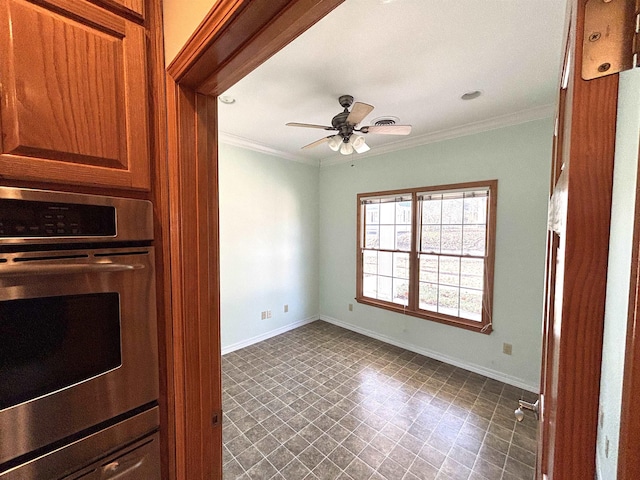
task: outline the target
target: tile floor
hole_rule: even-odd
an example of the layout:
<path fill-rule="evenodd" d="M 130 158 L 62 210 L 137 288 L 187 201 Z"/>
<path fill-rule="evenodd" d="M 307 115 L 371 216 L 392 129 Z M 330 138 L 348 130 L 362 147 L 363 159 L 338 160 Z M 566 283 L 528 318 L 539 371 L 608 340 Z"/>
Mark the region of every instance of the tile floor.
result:
<path fill-rule="evenodd" d="M 512 414 L 519 398 L 532 399 L 531 393 L 317 320 L 295 330 L 223 356 L 223 447 L 225 479 L 299 479 L 390 480 L 439 479 L 501 480 L 532 479 L 536 445 L 536 424 L 530 414 L 519 425 Z"/>

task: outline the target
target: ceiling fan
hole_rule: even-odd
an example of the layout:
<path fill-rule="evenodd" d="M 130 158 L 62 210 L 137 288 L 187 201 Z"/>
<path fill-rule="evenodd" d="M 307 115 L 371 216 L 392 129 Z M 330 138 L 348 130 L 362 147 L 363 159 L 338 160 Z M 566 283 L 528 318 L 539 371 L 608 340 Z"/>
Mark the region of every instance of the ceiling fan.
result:
<path fill-rule="evenodd" d="M 350 95 L 343 95 L 339 97 L 339 103 L 345 110 L 334 116 L 331 122 L 331 126 L 291 122 L 285 125 L 290 126 L 321 129 L 330 131 L 334 131 L 338 133 L 323 138 L 302 147 L 302 149 L 312 148 L 326 142 L 333 151 L 338 151 L 345 156 L 354 152 L 363 153 L 370 149 L 363 136 L 356 134 L 355 132 L 366 134 L 370 133 L 396 135 L 408 135 L 411 131 L 411 125 L 395 125 L 394 120 L 383 120 L 373 125 L 357 128 L 358 124 L 375 108 L 370 105 L 359 102 L 353 102 L 354 98 Z M 348 109 L 353 105 L 351 111 Z"/>

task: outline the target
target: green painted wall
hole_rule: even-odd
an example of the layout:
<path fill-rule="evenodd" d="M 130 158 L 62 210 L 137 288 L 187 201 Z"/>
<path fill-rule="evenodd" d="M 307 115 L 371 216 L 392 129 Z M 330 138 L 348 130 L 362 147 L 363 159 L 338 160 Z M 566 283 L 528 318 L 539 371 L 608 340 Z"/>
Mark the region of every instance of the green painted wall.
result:
<path fill-rule="evenodd" d="M 324 167 L 320 171 L 320 310 L 322 318 L 344 324 L 386 340 L 536 391 L 539 383 L 547 210 L 553 125 L 553 119 L 545 119 L 373 157 L 354 158 L 353 162 Z M 493 333 L 485 335 L 355 303 L 356 195 L 364 192 L 465 182 L 498 178 L 498 193 Z M 503 343 L 513 344 L 512 356 L 503 354 Z M 354 311 L 348 311 L 348 303 L 354 304 Z"/>
<path fill-rule="evenodd" d="M 221 338 L 223 350 L 307 319 L 317 319 L 319 309 L 318 288 L 318 181 L 319 173 L 317 167 L 285 160 L 269 155 L 222 144 L 219 149 L 221 287 Z M 261 320 L 261 311 L 271 310 L 272 318 Z M 283 306 L 288 305 L 289 311 L 285 314 Z"/>

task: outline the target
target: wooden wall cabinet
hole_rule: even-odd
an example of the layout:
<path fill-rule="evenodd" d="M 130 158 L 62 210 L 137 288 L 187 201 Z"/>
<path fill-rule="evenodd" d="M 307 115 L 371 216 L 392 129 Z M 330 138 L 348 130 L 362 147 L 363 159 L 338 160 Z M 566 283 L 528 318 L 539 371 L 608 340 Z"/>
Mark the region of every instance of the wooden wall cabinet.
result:
<path fill-rule="evenodd" d="M 0 178 L 145 190 L 150 190 L 149 107 L 147 65 L 147 40 L 144 26 L 82 0 L 0 0 L 0 50 L 3 54 L 0 70 L 0 126 L 1 130 Z M 120 3 L 142 6 L 142 0 L 116 0 Z"/>
<path fill-rule="evenodd" d="M 112 10 L 124 16 L 140 21 L 144 20 L 146 15 L 145 8 L 145 0 L 88 0 L 88 1 Z"/>

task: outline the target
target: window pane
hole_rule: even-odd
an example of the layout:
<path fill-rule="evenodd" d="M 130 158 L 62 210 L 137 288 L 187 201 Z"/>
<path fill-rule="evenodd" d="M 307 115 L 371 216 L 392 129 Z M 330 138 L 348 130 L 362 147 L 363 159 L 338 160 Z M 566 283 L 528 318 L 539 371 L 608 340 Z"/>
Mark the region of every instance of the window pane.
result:
<path fill-rule="evenodd" d="M 394 233 L 395 227 L 392 225 L 380 225 L 380 247 L 378 248 L 384 249 L 393 250 L 395 246 L 394 236 L 395 232 Z"/>
<path fill-rule="evenodd" d="M 420 260 L 420 282 L 428 282 L 437 283 L 438 279 L 438 257 L 430 255 L 421 255 Z"/>
<path fill-rule="evenodd" d="M 440 252 L 441 227 L 438 225 L 429 225 L 422 228 L 422 236 L 421 243 L 422 241 L 421 251 L 428 252 Z"/>
<path fill-rule="evenodd" d="M 365 248 L 379 248 L 379 226 L 367 226 L 365 234 Z"/>
<path fill-rule="evenodd" d="M 388 202 L 380 204 L 380 224 L 395 224 L 395 208 L 396 202 Z"/>
<path fill-rule="evenodd" d="M 437 285 L 429 283 L 424 283 L 420 282 L 419 307 L 424 310 L 437 311 L 438 287 Z"/>
<path fill-rule="evenodd" d="M 460 289 L 460 316 L 472 320 L 481 321 L 482 313 L 482 292 L 475 290 Z"/>
<path fill-rule="evenodd" d="M 365 250 L 363 253 L 363 273 L 377 274 L 377 264 L 378 252 L 374 251 L 369 251 Z"/>
<path fill-rule="evenodd" d="M 459 292 L 459 288 L 453 287 L 444 286 L 440 285 L 438 295 L 438 312 L 454 316 L 458 316 Z"/>
<path fill-rule="evenodd" d="M 410 225 L 412 221 L 411 206 L 411 202 L 407 201 L 403 202 L 396 202 L 396 223 L 401 224 Z"/>
<path fill-rule="evenodd" d="M 393 253 L 389 252 L 378 252 L 378 274 L 390 277 L 392 276 L 393 260 Z"/>
<path fill-rule="evenodd" d="M 463 250 L 463 254 L 472 255 L 485 256 L 486 225 L 465 225 L 464 229 Z"/>
<path fill-rule="evenodd" d="M 393 302 L 403 305 L 408 305 L 408 298 L 409 284 L 408 280 L 397 279 L 393 279 Z"/>
<path fill-rule="evenodd" d="M 407 251 L 411 251 L 411 229 L 410 225 L 400 225 L 396 227 L 396 242 L 395 249 L 400 250 Z"/>
<path fill-rule="evenodd" d="M 437 318 L 447 322 L 447 316 L 464 319 L 474 324 L 491 315 L 491 306 L 483 304 L 487 285 L 487 267 L 493 259 L 493 245 L 490 251 L 487 232 L 495 220 L 489 217 L 490 186 L 477 183 L 473 185 L 465 184 L 420 189 L 409 189 L 380 194 L 359 194 L 362 204 L 363 219 L 360 234 L 362 253 L 360 257 L 364 296 L 395 304 L 397 312 L 403 311 L 399 305 L 406 306 L 407 313 L 428 318 Z M 414 211 L 415 201 L 419 201 L 419 212 Z M 409 309 L 410 298 L 418 304 Z M 428 312 L 437 312 L 443 315 L 424 315 Z"/>
<path fill-rule="evenodd" d="M 460 254 L 462 251 L 462 226 L 442 225 L 442 244 L 441 249 L 442 253 L 451 253 Z"/>
<path fill-rule="evenodd" d="M 474 289 L 482 290 L 484 277 L 484 259 L 461 258 L 461 273 L 460 284 L 462 287 L 466 287 Z"/>
<path fill-rule="evenodd" d="M 377 298 L 381 300 L 390 301 L 392 300 L 392 279 L 389 277 L 384 277 L 378 276 L 378 294 Z"/>
<path fill-rule="evenodd" d="M 486 224 L 486 208 L 487 196 L 482 197 L 468 197 L 464 199 L 464 221 L 465 225 L 470 224 Z"/>
<path fill-rule="evenodd" d="M 448 199 L 444 198 L 442 202 L 442 224 L 455 224 L 459 225 L 462 224 L 463 204 L 463 198 Z"/>
<path fill-rule="evenodd" d="M 457 286 L 459 285 L 460 263 L 460 259 L 457 257 L 440 257 L 439 274 L 439 281 L 438 283 L 442 285 Z"/>
<path fill-rule="evenodd" d="M 394 268 L 393 277 L 400 279 L 409 279 L 409 255 L 402 253 L 393 253 L 394 263 Z"/>
<path fill-rule="evenodd" d="M 441 200 L 423 200 L 422 205 L 422 224 L 441 224 Z"/>
<path fill-rule="evenodd" d="M 367 297 L 373 298 L 377 298 L 377 276 L 369 274 L 364 274 L 363 279 L 363 295 Z"/>
<path fill-rule="evenodd" d="M 365 222 L 368 224 L 379 224 L 379 204 L 366 204 L 365 207 Z"/>

